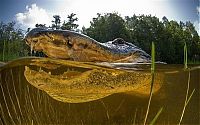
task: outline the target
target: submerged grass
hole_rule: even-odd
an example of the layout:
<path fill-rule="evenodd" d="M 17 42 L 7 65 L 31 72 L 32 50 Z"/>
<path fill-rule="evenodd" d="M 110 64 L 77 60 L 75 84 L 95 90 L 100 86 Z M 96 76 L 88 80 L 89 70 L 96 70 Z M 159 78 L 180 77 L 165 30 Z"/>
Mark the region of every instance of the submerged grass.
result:
<path fill-rule="evenodd" d="M 38 116 L 33 105 L 33 103 L 31 99 L 31 92 L 27 85 L 27 87 L 25 89 L 26 101 L 26 105 L 25 103 L 26 109 L 25 107 L 26 112 L 21 109 L 19 102 L 18 97 L 16 93 L 16 89 L 14 85 L 14 80 L 12 70 L 11 71 L 11 78 L 13 82 L 13 87 L 14 93 L 16 97 L 17 101 L 17 105 L 15 106 L 18 106 L 20 110 L 20 115 L 23 116 L 21 115 L 25 112 L 27 116 L 27 120 L 22 119 L 18 119 L 18 120 L 20 124 L 22 123 L 21 120 L 24 121 L 26 121 L 27 124 L 32 124 L 30 125 L 37 124 L 38 124 L 42 122 L 41 118 Z M 6 109 L 3 109 L 3 108 L 0 102 L 0 110 L 2 113 L 0 117 L 2 120 L 1 119 L 0 123 L 6 124 L 10 124 L 11 123 L 16 124 L 11 115 L 8 105 L 8 103 L 5 98 L 5 93 L 4 95 L 5 90 L 3 88 L 1 81 L 1 75 L 0 77 L 0 91 L 2 91 L 3 95 L 3 100 L 5 101 Z M 153 92 L 154 79 L 155 75 L 155 46 L 153 42 L 152 43 L 152 49 L 151 53 L 152 57 L 151 64 L 151 72 L 152 76 L 150 92 L 147 110 L 146 113 L 144 123 L 145 125 L 148 124 L 147 121 L 148 116 L 150 108 Z M 179 123 L 180 124 L 181 124 L 185 111 L 186 107 L 190 101 L 195 91 L 195 88 L 189 95 L 190 83 L 190 72 L 189 70 L 187 86 L 188 85 L 185 99 L 185 103 L 183 109 Z M 36 108 L 39 108 L 43 99 L 47 105 L 49 101 L 43 97 L 44 95 L 36 94 L 38 107 Z M 187 70 L 189 69 L 187 65 L 187 47 L 185 43 L 184 50 L 184 69 Z M 163 111 L 163 107 L 161 107 L 153 119 L 150 123 L 148 123 L 152 125 L 156 123 L 156 121 L 162 112 Z M 6 119 L 3 111 L 4 110 L 8 111 L 11 121 L 9 122 L 3 119 Z M 106 106 L 102 100 L 102 103 L 105 109 L 106 109 L 106 114 L 109 121 L 110 117 L 108 113 L 108 110 Z M 48 118 L 46 118 L 51 120 L 48 113 L 49 110 L 46 109 L 46 112 L 43 112 L 43 116 L 48 116 Z M 134 124 L 136 123 L 135 119 L 136 121 L 137 108 L 136 111 L 134 118 Z M 19 76 L 19 83 L 21 83 L 20 78 Z M 54 112 L 54 110 L 50 110 L 50 112 Z M 15 108 L 15 107 L 12 103 L 13 108 Z M 54 116 L 57 117 L 59 117 L 59 115 Z M 59 123 L 59 121 L 56 121 L 56 123 Z M 122 105 L 120 103 L 120 105 L 119 107 Z M 120 108 L 115 109 L 117 110 Z M 84 122 L 81 123 L 84 124 Z M 33 112 L 32 114 L 30 113 Z M 51 113 L 54 114 L 56 113 Z"/>
<path fill-rule="evenodd" d="M 187 46 L 185 42 L 184 49 L 184 70 L 188 71 L 188 76 L 187 87 L 185 100 L 183 108 L 179 122 L 179 125 L 180 125 L 183 119 L 183 117 L 185 113 L 186 108 L 189 102 L 195 91 L 195 90 L 194 88 L 192 92 L 189 96 L 190 84 L 190 70 L 187 65 Z"/>
<path fill-rule="evenodd" d="M 159 116 L 163 110 L 163 107 L 161 108 L 160 109 L 157 113 L 153 120 L 151 121 L 149 125 L 154 125 Z"/>
<path fill-rule="evenodd" d="M 183 108 L 179 122 L 179 125 L 180 125 L 183 119 L 183 117 L 185 113 L 186 108 L 191 99 L 191 98 L 193 95 L 195 91 L 195 90 L 194 88 L 192 92 L 190 93 L 192 94 L 189 94 L 190 86 L 190 69 L 188 67 L 188 61 L 187 50 L 187 46 L 185 42 L 184 49 L 184 70 L 188 71 L 188 76 L 187 87 L 185 100 Z M 144 121 L 144 125 L 147 124 L 147 120 L 149 112 L 152 96 L 153 90 L 154 79 L 155 69 L 155 47 L 154 42 L 152 42 L 152 46 L 151 57 L 152 55 L 151 62 L 151 73 L 152 75 L 151 86 L 149 99 L 146 113 Z M 156 121 L 159 116 L 163 110 L 163 106 L 157 113 L 153 120 L 149 123 L 152 125 L 155 124 Z"/>
<path fill-rule="evenodd" d="M 152 78 L 151 83 L 150 94 L 148 104 L 146 113 L 145 117 L 144 124 L 145 125 L 147 124 L 147 120 L 149 112 L 151 101 L 153 93 L 154 78 L 155 76 L 155 45 L 153 41 L 152 43 L 151 58 L 151 74 Z M 158 111 L 156 115 L 153 119 L 149 124 L 152 125 L 154 125 L 156 121 L 162 112 L 163 111 L 163 107 L 161 107 L 159 111 Z"/>
<path fill-rule="evenodd" d="M 155 75 L 155 45 L 153 41 L 152 43 L 151 58 L 151 77 L 152 75 L 151 83 L 150 92 L 149 99 L 147 109 L 144 121 L 144 125 L 147 124 L 147 120 L 150 108 L 152 98 L 153 92 L 154 79 Z M 153 119 L 151 123 L 154 124 L 161 112 L 162 112 L 163 108 L 161 108 L 158 112 L 154 119 Z"/>

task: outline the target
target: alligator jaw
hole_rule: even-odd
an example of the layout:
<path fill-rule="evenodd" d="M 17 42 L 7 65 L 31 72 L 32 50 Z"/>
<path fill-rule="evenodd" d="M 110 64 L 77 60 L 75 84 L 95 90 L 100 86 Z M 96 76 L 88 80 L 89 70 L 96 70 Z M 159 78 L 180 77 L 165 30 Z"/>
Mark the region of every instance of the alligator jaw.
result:
<path fill-rule="evenodd" d="M 65 39 L 62 38 L 56 39 L 53 38 L 52 34 L 50 34 L 47 32 L 43 31 L 41 34 L 39 31 L 38 35 L 36 32 L 35 34 L 37 35 L 28 34 L 26 35 L 25 40 L 26 44 L 30 46 L 31 50 L 37 51 L 41 51 L 46 55 L 49 57 L 65 59 L 69 59 L 70 58 L 69 54 L 69 50 L 70 51 L 68 47 L 66 47 L 65 42 L 66 42 Z"/>
<path fill-rule="evenodd" d="M 68 59 L 76 61 L 93 62 L 150 62 L 149 58 L 150 56 L 139 48 L 132 44 L 124 41 L 121 40 L 123 39 L 115 39 L 114 41 L 110 41 L 106 43 L 100 43 L 89 37 L 75 32 L 64 30 L 51 30 L 37 29 L 38 28 L 31 30 L 26 36 L 25 40 L 27 44 L 31 47 L 31 49 L 38 51 L 43 51 L 47 56 L 55 58 Z"/>
<path fill-rule="evenodd" d="M 68 59 L 76 61 L 91 61 L 105 61 L 112 60 L 110 53 L 101 47 L 102 45 L 100 44 L 96 41 L 86 36 L 70 31 L 50 30 L 46 30 L 36 29 L 31 31 L 26 35 L 25 40 L 26 44 L 28 44 L 31 48 L 32 49 L 38 51 L 42 51 L 49 57 L 64 59 Z"/>

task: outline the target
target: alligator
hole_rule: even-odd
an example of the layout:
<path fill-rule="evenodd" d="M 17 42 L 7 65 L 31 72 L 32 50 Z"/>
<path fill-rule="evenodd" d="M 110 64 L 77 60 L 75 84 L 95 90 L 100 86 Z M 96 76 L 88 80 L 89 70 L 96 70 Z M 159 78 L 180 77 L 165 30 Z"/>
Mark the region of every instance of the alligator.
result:
<path fill-rule="evenodd" d="M 150 62 L 150 55 L 138 47 L 131 43 L 125 41 L 121 38 L 117 38 L 112 41 L 110 41 L 103 43 L 98 42 L 95 40 L 83 34 L 78 33 L 73 31 L 65 30 L 56 30 L 40 28 L 35 28 L 28 32 L 25 38 L 26 44 L 28 44 L 31 48 L 31 50 L 40 51 L 44 53 L 49 57 L 55 58 L 66 59 L 75 61 L 94 62 L 120 62 L 124 63 L 126 62 L 131 63 Z"/>
<path fill-rule="evenodd" d="M 58 101 L 70 103 L 81 103 L 85 102 L 94 101 L 108 96 L 114 94 L 119 93 L 123 93 L 140 97 L 144 98 L 149 96 L 150 90 L 150 85 L 152 78 L 150 70 L 135 71 L 137 70 L 124 70 L 116 69 L 111 67 L 107 67 L 99 65 L 95 65 L 98 63 L 90 62 L 80 62 L 76 61 L 66 60 L 47 58 L 33 58 L 30 63 L 25 65 L 24 75 L 29 84 L 42 91 L 48 94 L 49 96 Z M 164 77 L 163 73 L 156 72 L 155 75 L 153 90 L 153 94 L 159 95 L 158 92 L 163 85 Z M 137 66 L 142 65 L 144 64 L 138 64 Z"/>
<path fill-rule="evenodd" d="M 121 64 L 125 64 L 140 63 L 145 64 L 151 60 L 151 57 L 144 51 L 138 47 L 133 44 L 127 42 L 120 38 L 105 43 L 101 43 L 85 35 L 77 33 L 72 31 L 64 30 L 52 30 L 40 28 L 35 28 L 28 33 L 25 38 L 26 43 L 31 47 L 31 50 L 40 51 L 44 52 L 47 56 L 52 58 L 47 58 L 37 59 L 33 61 L 30 66 L 25 67 L 24 75 L 29 83 L 35 87 L 46 92 L 50 96 L 55 99 L 59 101 L 71 103 L 78 103 L 92 101 L 111 95 L 115 93 L 122 93 L 133 92 L 134 95 L 149 95 L 150 89 L 151 78 L 151 74 L 149 71 L 143 72 L 133 70 L 129 71 L 119 69 Z M 154 93 L 158 91 L 161 87 L 163 82 L 164 76 L 162 73 L 157 73 L 154 85 Z"/>

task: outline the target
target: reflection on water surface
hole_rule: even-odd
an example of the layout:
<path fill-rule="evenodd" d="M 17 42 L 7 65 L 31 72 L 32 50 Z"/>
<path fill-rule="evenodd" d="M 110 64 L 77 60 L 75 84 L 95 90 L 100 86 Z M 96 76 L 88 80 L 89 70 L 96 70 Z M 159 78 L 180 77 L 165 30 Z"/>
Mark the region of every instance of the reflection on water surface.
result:
<path fill-rule="evenodd" d="M 1 116 L 0 124 L 68 124 L 126 124 L 143 123 L 147 106 L 151 80 L 150 65 L 148 64 L 122 64 L 118 63 L 114 64 L 103 63 L 99 64 L 82 62 L 77 62 L 62 60 L 58 60 L 46 58 L 23 58 L 9 63 L 0 67 L 0 106 Z M 150 109 L 150 113 L 148 119 L 148 123 L 152 120 L 160 108 L 163 107 L 163 111 L 156 122 L 162 124 L 175 124 L 179 121 L 182 111 L 184 103 L 188 79 L 188 71 L 184 71 L 182 65 L 172 65 L 156 64 L 156 72 L 153 97 Z M 190 84 L 190 94 L 194 88 L 195 92 L 188 105 L 185 112 L 182 123 L 189 124 L 198 124 L 200 116 L 199 111 L 199 83 L 200 69 L 198 66 L 192 65 Z"/>

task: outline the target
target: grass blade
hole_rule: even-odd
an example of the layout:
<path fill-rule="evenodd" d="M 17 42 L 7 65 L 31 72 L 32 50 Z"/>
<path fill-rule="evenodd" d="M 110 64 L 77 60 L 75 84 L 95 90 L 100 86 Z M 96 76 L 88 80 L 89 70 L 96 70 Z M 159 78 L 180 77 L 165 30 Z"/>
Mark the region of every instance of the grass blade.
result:
<path fill-rule="evenodd" d="M 186 104 L 187 106 L 189 102 L 195 91 L 195 90 L 194 88 L 192 92 L 187 100 Z"/>
<path fill-rule="evenodd" d="M 155 69 L 155 46 L 154 42 L 152 42 L 152 46 L 151 55 L 152 56 L 151 59 L 151 73 L 154 73 Z"/>
<path fill-rule="evenodd" d="M 195 88 L 190 95 L 189 94 L 190 86 L 190 70 L 188 70 L 188 78 L 187 87 L 185 100 L 184 105 L 181 116 L 179 121 L 179 125 L 181 124 L 185 111 L 186 108 L 191 98 L 195 91 Z M 184 49 L 184 69 L 187 70 L 188 69 L 187 62 L 187 46 L 185 42 Z M 187 97 L 189 96 L 189 98 Z"/>
<path fill-rule="evenodd" d="M 154 125 L 159 116 L 163 110 L 163 106 L 162 108 L 159 109 L 161 110 L 159 110 L 154 118 L 150 123 L 150 125 Z"/>
<path fill-rule="evenodd" d="M 151 101 L 153 93 L 153 89 L 154 79 L 155 65 L 155 46 L 153 41 L 152 43 L 151 58 L 151 77 L 152 75 L 151 83 L 150 94 L 148 104 L 146 113 L 144 121 L 144 125 L 146 124 L 149 112 Z"/>
<path fill-rule="evenodd" d="M 179 125 L 181 124 L 185 111 L 187 105 L 189 92 L 190 86 L 189 82 L 190 84 L 190 71 L 187 73 L 189 73 L 188 76 L 188 82 L 187 87 L 185 100 L 184 105 L 181 116 L 179 121 Z"/>
<path fill-rule="evenodd" d="M 187 69 L 188 68 L 187 63 L 187 46 L 185 42 L 184 47 L 184 68 Z"/>

